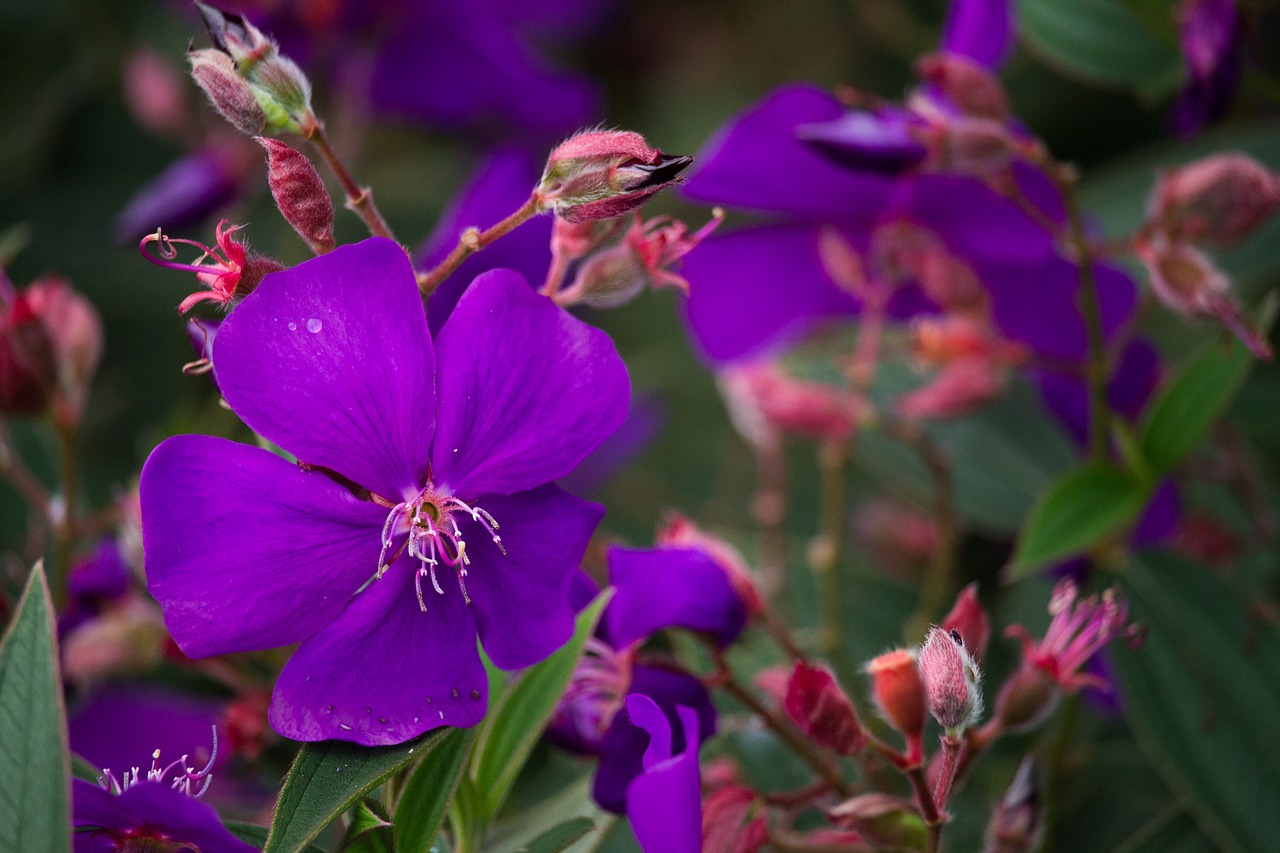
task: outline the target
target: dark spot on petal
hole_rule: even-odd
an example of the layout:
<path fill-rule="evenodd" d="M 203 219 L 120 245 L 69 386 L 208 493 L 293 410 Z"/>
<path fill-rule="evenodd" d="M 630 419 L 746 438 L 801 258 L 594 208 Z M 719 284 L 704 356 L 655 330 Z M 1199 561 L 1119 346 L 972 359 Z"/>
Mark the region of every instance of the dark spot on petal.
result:
<path fill-rule="evenodd" d="M 371 707 L 366 707 L 365 712 L 367 714 L 371 714 Z"/>
<path fill-rule="evenodd" d="M 480 691 L 473 689 L 470 693 L 470 698 L 473 700 L 479 700 L 481 697 Z"/>
<path fill-rule="evenodd" d="M 379 718 L 379 722 L 385 724 L 387 721 L 387 717 L 383 716 Z"/>
<path fill-rule="evenodd" d="M 455 699 L 459 698 L 459 692 L 457 688 L 455 688 L 451 690 L 452 696 Z"/>

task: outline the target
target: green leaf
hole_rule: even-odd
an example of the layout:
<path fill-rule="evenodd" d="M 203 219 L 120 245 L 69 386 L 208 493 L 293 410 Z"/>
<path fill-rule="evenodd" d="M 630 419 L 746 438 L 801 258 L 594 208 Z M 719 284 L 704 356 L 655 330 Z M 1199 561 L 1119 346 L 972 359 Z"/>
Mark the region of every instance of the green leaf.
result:
<path fill-rule="evenodd" d="M 305 744 L 298 753 L 285 779 L 264 853 L 297 853 L 317 837 L 322 830 L 376 786 L 431 750 L 447 733 L 448 729 L 436 729 L 403 744 L 381 747 L 365 747 L 341 741 L 327 741 Z"/>
<path fill-rule="evenodd" d="M 480 819 L 486 822 L 498 813 L 570 680 L 586 645 L 612 592 L 605 589 L 595 601 L 578 615 L 574 634 L 568 643 L 545 660 L 527 670 L 502 696 L 491 710 L 477 745 L 472 765 L 472 776 L 482 801 Z"/>
<path fill-rule="evenodd" d="M 72 778 L 96 784 L 98 779 L 101 774 L 101 770 L 96 768 L 80 755 L 72 753 L 70 757 Z"/>
<path fill-rule="evenodd" d="M 520 848 L 516 853 L 559 853 L 596 828 L 594 822 L 588 818 L 580 817 L 561 824 L 544 833 L 528 844 Z"/>
<path fill-rule="evenodd" d="M 394 819 L 396 844 L 401 853 L 427 853 L 431 850 L 463 772 L 471 745 L 473 732 L 469 730 L 455 729 L 447 734 L 415 769 L 407 781 L 396 805 Z"/>
<path fill-rule="evenodd" d="M 1158 38 L 1145 28 L 1139 18 L 1119 0 L 1018 0 L 1019 30 L 1029 49 L 1061 72 L 1098 84 L 1131 90 L 1148 100 L 1156 100 L 1175 92 L 1184 75 L 1181 57 L 1174 43 Z"/>
<path fill-rule="evenodd" d="M 1253 364 L 1253 357 L 1240 342 L 1233 340 L 1226 346 L 1215 343 L 1192 357 L 1180 366 L 1151 405 L 1142 425 L 1139 438 L 1143 456 L 1155 474 L 1164 474 L 1175 466 L 1201 442 L 1213 424 L 1235 396 Z"/>
<path fill-rule="evenodd" d="M 350 821 L 339 848 L 344 853 L 396 853 L 391 823 L 382 804 L 370 798 L 363 798 L 352 811 Z"/>
<path fill-rule="evenodd" d="M 1123 686 L 1125 714 L 1141 746 L 1167 785 L 1178 795 L 1220 849 L 1246 851 L 1273 849 L 1280 832 L 1280 812 L 1275 803 L 1280 777 L 1280 632 L 1248 618 L 1248 603 L 1235 597 L 1219 579 L 1199 566 L 1170 554 L 1148 554 L 1138 559 L 1123 575 L 1133 617 L 1148 625 L 1146 643 L 1136 650 L 1113 645 L 1110 656 Z"/>
<path fill-rule="evenodd" d="M 1133 521 L 1146 503 L 1150 489 L 1129 474 L 1109 465 L 1094 464 L 1073 471 L 1053 485 L 1033 506 L 1021 533 L 1011 568 L 1016 577 L 1054 561 L 1079 553 Z"/>
<path fill-rule="evenodd" d="M 70 850 L 70 761 L 61 683 L 58 673 L 52 605 L 43 567 L 38 562 L 31 573 L 14 617 L 0 643 L 0 850 L 28 853 L 66 853 Z"/>

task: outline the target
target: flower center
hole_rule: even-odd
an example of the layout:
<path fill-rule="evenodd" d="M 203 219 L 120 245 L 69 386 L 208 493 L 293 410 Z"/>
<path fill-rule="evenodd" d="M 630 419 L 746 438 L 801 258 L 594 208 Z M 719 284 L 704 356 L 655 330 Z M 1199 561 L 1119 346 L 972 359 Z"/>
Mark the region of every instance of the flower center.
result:
<path fill-rule="evenodd" d="M 393 507 L 387 517 L 382 534 L 382 547 L 376 577 L 381 578 L 391 562 L 404 552 L 420 563 L 415 578 L 415 588 L 420 609 L 427 610 L 423 589 L 423 579 L 428 580 L 437 594 L 443 594 L 437 575 L 437 568 L 442 564 L 454 569 L 462 595 L 468 605 L 470 600 L 465 581 L 470 563 L 466 542 L 458 522 L 459 514 L 466 516 L 483 528 L 504 556 L 507 552 L 497 532 L 500 524 L 486 511 L 439 490 L 431 482 L 418 495 Z M 393 552 L 393 544 L 405 536 L 404 544 Z"/>
<path fill-rule="evenodd" d="M 165 766 L 160 765 L 160 749 L 153 751 L 151 768 L 147 770 L 144 778 L 139 767 L 124 770 L 118 778 L 110 769 L 104 769 L 102 774 L 97 780 L 100 787 L 116 796 L 142 782 L 167 782 L 171 788 L 193 798 L 199 798 L 207 791 L 212 779 L 211 773 L 217 754 L 217 728 L 213 727 L 213 744 L 210 756 L 205 766 L 198 770 L 188 764 L 188 755 L 184 754 L 180 758 Z"/>

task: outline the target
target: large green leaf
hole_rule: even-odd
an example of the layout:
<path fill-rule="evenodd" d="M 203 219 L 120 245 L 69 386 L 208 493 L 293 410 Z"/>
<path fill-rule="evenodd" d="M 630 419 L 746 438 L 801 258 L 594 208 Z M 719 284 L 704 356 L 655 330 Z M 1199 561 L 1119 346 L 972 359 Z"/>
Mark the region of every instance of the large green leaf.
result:
<path fill-rule="evenodd" d="M 1274 849 L 1280 829 L 1280 632 L 1247 616 L 1248 605 L 1205 569 L 1172 555 L 1147 555 L 1137 560 L 1123 576 L 1134 617 L 1148 625 L 1147 641 L 1140 649 L 1112 648 L 1112 660 L 1123 685 L 1125 712 L 1140 743 L 1167 784 L 1181 797 L 1206 833 L 1224 850 L 1255 851 Z"/>
<path fill-rule="evenodd" d="M 437 729 L 405 743 L 387 747 L 365 747 L 341 741 L 327 741 L 303 745 L 289 770 L 280 794 L 265 853 L 294 853 L 303 849 L 327 826 L 354 804 L 365 794 L 430 750 L 447 734 L 448 729 Z"/>
<path fill-rule="evenodd" d="M 396 844 L 400 853 L 427 853 L 431 850 L 463 772 L 470 749 L 473 731 L 456 729 L 447 734 L 419 764 L 407 780 L 396 805 L 394 819 Z"/>
<path fill-rule="evenodd" d="M 1094 83 L 1131 90 L 1148 99 L 1157 99 L 1172 93 L 1184 77 L 1181 57 L 1175 45 L 1152 34 L 1132 11 L 1118 0 L 1018 0 L 1019 29 L 1029 49 L 1063 72 Z"/>
<path fill-rule="evenodd" d="M 70 761 L 61 683 L 58 673 L 52 605 L 43 567 L 38 563 L 31 573 L 13 619 L 0 643 L 0 850 L 28 853 L 67 853 L 70 849 Z"/>
<path fill-rule="evenodd" d="M 1018 576 L 1049 563 L 1081 552 L 1105 537 L 1120 530 L 1135 519 L 1147 500 L 1150 488 L 1127 473 L 1109 465 L 1091 464 L 1072 472 L 1057 482 L 1040 498 L 1032 509 L 1020 536 L 1010 569 Z"/>
<path fill-rule="evenodd" d="M 539 836 L 528 844 L 519 848 L 518 853 L 560 853 L 595 829 L 595 823 L 588 818 L 580 817 L 558 825 Z"/>
<path fill-rule="evenodd" d="M 545 660 L 530 668 L 510 686 L 492 709 L 480 736 L 472 763 L 472 779 L 481 799 L 479 819 L 486 822 L 498 813 L 564 691 L 612 593 L 608 588 L 588 607 L 578 615 L 574 634 L 568 643 Z"/>
<path fill-rule="evenodd" d="M 1213 344 L 1182 364 L 1166 384 L 1150 408 L 1141 428 L 1140 439 L 1142 454 L 1155 475 L 1164 474 L 1176 465 L 1200 443 L 1218 417 L 1226 408 L 1243 382 L 1253 362 L 1252 356 L 1242 344 L 1233 340 L 1227 345 Z"/>

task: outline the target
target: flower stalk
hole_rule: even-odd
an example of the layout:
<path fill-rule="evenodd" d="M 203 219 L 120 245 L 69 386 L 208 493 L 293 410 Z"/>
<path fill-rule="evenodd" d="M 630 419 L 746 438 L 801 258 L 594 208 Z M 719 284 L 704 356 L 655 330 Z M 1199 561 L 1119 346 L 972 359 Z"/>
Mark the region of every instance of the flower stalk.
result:
<path fill-rule="evenodd" d="M 465 229 L 454 248 L 437 267 L 417 275 L 417 284 L 424 298 L 428 297 L 469 257 L 512 231 L 542 210 L 542 198 L 535 191 L 521 207 L 495 225 L 482 231 L 474 227 Z"/>

